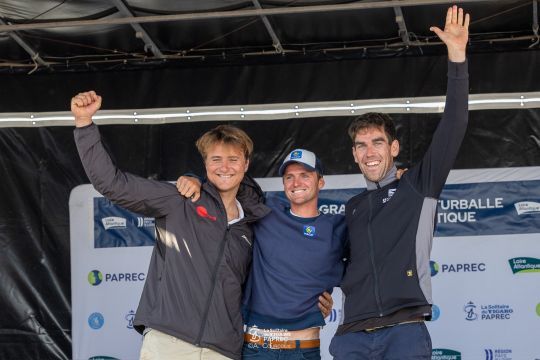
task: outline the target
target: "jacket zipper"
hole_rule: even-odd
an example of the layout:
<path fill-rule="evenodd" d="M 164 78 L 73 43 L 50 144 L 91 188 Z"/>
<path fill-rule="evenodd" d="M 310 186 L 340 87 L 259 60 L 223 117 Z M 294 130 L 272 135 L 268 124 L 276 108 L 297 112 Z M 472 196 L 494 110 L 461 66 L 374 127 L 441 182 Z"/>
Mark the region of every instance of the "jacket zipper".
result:
<path fill-rule="evenodd" d="M 205 306 L 205 311 L 202 320 L 201 326 L 197 337 L 194 346 L 200 346 L 201 341 L 205 328 L 206 323 L 208 316 L 211 303 L 217 280 L 217 273 L 223 257 L 225 245 L 227 241 L 230 229 L 228 224 L 227 226 L 225 235 L 221 244 L 218 259 L 213 270 L 212 277 L 212 287 Z"/>
<path fill-rule="evenodd" d="M 380 296 L 378 274 L 376 268 L 374 249 L 374 242 L 371 229 L 372 213 L 372 193 L 368 194 L 369 207 L 368 230 L 368 236 L 370 247 L 370 256 L 373 273 L 374 279 L 374 293 L 380 318 L 383 316 L 381 300 Z"/>

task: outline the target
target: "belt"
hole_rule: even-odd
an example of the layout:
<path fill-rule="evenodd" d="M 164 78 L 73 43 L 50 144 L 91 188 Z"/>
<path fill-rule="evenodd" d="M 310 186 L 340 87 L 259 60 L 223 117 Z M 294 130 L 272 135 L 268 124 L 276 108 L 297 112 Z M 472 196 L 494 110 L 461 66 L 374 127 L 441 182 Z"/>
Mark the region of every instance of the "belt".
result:
<path fill-rule="evenodd" d="M 423 322 L 424 320 L 423 316 L 422 318 L 412 319 L 414 320 L 405 321 L 393 324 L 386 325 L 370 328 L 362 330 L 363 331 L 369 333 L 382 329 L 396 326 L 404 324 L 414 323 Z"/>
<path fill-rule="evenodd" d="M 255 336 L 247 333 L 244 336 L 244 340 L 246 343 L 255 344 L 259 345 L 263 347 L 267 347 L 270 349 L 294 349 L 298 348 L 303 349 L 316 348 L 320 347 L 320 339 L 300 340 L 272 340 L 272 339 L 265 341 L 265 339 L 259 336 Z"/>

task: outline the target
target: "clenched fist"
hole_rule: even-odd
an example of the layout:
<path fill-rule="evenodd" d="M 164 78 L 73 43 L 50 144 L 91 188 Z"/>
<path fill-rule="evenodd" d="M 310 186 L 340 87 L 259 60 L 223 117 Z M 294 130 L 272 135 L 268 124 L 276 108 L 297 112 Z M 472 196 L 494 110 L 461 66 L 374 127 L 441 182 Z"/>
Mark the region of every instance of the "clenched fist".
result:
<path fill-rule="evenodd" d="M 88 125 L 92 123 L 92 116 L 101 108 L 102 98 L 93 91 L 89 91 L 87 92 L 79 93 L 71 99 L 71 111 L 75 118 L 75 127 L 83 127 Z"/>

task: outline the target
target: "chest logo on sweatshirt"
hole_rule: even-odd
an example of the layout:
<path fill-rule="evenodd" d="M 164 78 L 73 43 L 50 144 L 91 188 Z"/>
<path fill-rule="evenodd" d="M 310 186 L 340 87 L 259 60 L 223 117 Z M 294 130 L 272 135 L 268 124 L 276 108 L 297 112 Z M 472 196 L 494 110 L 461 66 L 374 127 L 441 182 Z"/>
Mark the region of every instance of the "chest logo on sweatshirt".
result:
<path fill-rule="evenodd" d="M 203 218 L 207 218 L 213 221 L 215 221 L 218 219 L 214 216 L 209 215 L 207 209 L 203 206 L 197 206 L 196 209 L 196 214 Z"/>
<path fill-rule="evenodd" d="M 383 204 L 389 201 L 396 191 L 396 190 L 394 187 L 393 189 L 389 189 L 388 192 L 388 193 L 387 197 L 382 200 Z"/>
<path fill-rule="evenodd" d="M 307 225 L 303 227 L 303 232 L 305 236 L 314 237 L 316 233 L 316 228 L 313 226 L 307 226 Z"/>

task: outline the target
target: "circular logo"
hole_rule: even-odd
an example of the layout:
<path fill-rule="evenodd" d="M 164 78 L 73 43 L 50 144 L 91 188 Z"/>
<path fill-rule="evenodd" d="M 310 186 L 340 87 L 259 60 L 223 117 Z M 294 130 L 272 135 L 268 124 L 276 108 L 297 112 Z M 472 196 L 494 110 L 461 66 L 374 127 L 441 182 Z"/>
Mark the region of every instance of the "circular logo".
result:
<path fill-rule="evenodd" d="M 536 308 L 536 312 L 539 317 L 540 315 L 540 303 L 538 304 L 537 304 Z"/>
<path fill-rule="evenodd" d="M 97 312 L 91 314 L 88 319 L 88 323 L 91 328 L 96 330 L 101 328 L 103 326 L 104 322 L 104 318 L 102 314 Z"/>
<path fill-rule="evenodd" d="M 432 316 L 431 321 L 437 321 L 440 316 L 440 309 L 437 305 L 433 304 L 432 307 Z"/>
<path fill-rule="evenodd" d="M 91 285 L 96 286 L 100 284 L 102 282 L 103 278 L 102 273 L 98 270 L 93 270 L 89 272 L 88 277 L 88 281 Z"/>
<path fill-rule="evenodd" d="M 430 261 L 430 265 L 431 275 L 432 277 L 436 275 L 439 271 L 439 266 L 436 262 L 432 261 Z"/>

